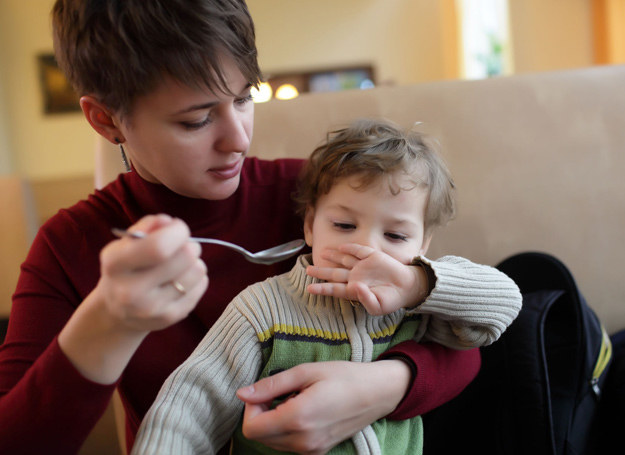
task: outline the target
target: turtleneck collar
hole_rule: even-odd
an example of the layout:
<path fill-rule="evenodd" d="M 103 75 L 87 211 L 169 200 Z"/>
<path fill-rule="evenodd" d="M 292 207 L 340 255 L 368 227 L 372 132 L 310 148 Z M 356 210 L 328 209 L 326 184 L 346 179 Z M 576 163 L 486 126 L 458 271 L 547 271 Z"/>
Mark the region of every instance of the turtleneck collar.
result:
<path fill-rule="evenodd" d="M 290 292 L 293 295 L 298 299 L 305 302 L 310 306 L 322 306 L 322 307 L 338 305 L 352 304 L 343 299 L 339 299 L 329 296 L 310 294 L 307 290 L 307 286 L 314 283 L 319 283 L 323 281 L 306 274 L 306 267 L 312 264 L 312 254 L 305 254 L 298 257 L 294 266 L 286 276 Z"/>
<path fill-rule="evenodd" d="M 234 215 L 237 204 L 232 202 L 238 200 L 241 196 L 241 184 L 232 196 L 223 200 L 210 200 L 186 197 L 176 193 L 162 184 L 151 183 L 141 177 L 135 170 L 121 175 L 121 182 L 128 187 L 135 200 L 128 202 L 141 208 L 142 213 L 162 213 L 165 207 L 168 215 L 185 220 L 193 232 L 194 228 L 213 225 L 224 219 L 228 219 Z M 248 159 L 246 159 L 241 177 L 243 180 Z"/>

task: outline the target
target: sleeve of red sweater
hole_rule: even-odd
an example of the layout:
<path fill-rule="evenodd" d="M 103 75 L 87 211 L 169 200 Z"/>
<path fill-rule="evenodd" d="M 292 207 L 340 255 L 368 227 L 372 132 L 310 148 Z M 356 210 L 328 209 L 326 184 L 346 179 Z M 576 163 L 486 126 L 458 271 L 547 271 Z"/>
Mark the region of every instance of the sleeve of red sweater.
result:
<path fill-rule="evenodd" d="M 29 453 L 68 454 L 77 452 L 95 424 L 104 412 L 116 385 L 103 385 L 92 382 L 82 376 L 75 368 L 59 347 L 56 336 L 66 323 L 81 298 L 64 272 L 68 266 L 60 254 L 56 254 L 50 242 L 46 241 L 46 234 L 40 231 L 23 266 L 11 310 L 8 330 L 4 344 L 0 348 L 0 452 L 14 454 Z M 66 227 L 68 239 L 66 243 L 57 242 L 61 251 L 67 250 L 78 256 L 84 253 L 83 249 L 71 245 L 71 240 L 81 239 Z M 68 261 L 86 269 L 86 260 L 74 260 L 72 256 Z M 78 278 L 90 287 L 92 279 L 87 279 L 85 275 Z M 83 257 L 97 256 L 96 251 L 85 253 Z"/>
<path fill-rule="evenodd" d="M 36 453 L 59 454 L 76 453 L 105 410 L 116 385 L 101 385 L 87 380 L 75 369 L 61 350 L 55 337 L 53 342 L 8 392 L 3 388 L 0 400 L 0 445 L 2 453 L 21 454 L 32 454 Z M 19 356 L 20 349 L 13 349 L 8 345 L 7 349 L 3 346 L 3 363 L 19 363 L 24 361 Z"/>
<path fill-rule="evenodd" d="M 405 341 L 381 354 L 378 360 L 400 357 L 411 365 L 415 376 L 413 382 L 399 406 L 387 417 L 394 420 L 401 420 L 424 414 L 449 401 L 461 393 L 478 374 L 481 364 L 479 349 L 463 350 L 456 350 L 432 343 L 419 343 L 412 341 Z"/>

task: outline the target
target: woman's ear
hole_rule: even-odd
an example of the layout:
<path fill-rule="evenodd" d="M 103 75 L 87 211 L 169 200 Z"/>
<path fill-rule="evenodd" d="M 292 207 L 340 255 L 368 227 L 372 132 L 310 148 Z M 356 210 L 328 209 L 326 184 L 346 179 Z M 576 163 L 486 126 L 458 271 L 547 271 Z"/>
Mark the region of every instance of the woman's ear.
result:
<path fill-rule="evenodd" d="M 123 135 L 119 129 L 113 117 L 113 116 L 105 105 L 92 96 L 87 95 L 80 98 L 80 106 L 87 120 L 94 130 L 113 144 L 117 144 L 124 141 Z"/>
<path fill-rule="evenodd" d="M 304 222 L 304 232 L 306 244 L 310 247 L 312 247 L 312 241 L 313 237 L 312 232 L 313 232 L 314 214 L 314 208 L 308 206 L 305 213 Z"/>

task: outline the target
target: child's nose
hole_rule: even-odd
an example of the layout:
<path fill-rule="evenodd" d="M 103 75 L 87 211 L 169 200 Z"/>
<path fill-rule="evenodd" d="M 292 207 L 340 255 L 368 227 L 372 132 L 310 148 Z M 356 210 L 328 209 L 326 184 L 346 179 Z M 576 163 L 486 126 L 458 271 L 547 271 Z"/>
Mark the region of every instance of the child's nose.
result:
<path fill-rule="evenodd" d="M 368 246 L 374 249 L 378 250 L 380 246 L 377 238 L 374 232 L 369 230 L 361 229 L 355 241 L 357 243 L 364 246 Z"/>

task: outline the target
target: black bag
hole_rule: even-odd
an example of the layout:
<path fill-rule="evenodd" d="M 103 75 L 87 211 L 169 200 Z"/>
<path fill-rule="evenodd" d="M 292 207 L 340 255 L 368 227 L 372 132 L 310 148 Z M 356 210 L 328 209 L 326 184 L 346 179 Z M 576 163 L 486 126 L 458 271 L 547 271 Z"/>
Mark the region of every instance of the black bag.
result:
<path fill-rule="evenodd" d="M 460 396 L 424 416 L 425 430 L 425 454 L 475 453 L 496 454 L 568 455 L 592 453 L 589 440 L 611 357 L 611 345 L 609 337 L 592 309 L 587 305 L 567 267 L 557 259 L 547 254 L 530 252 L 512 256 L 496 266 L 517 283 L 523 295 L 523 306 L 517 318 L 497 342 L 481 349 L 482 367 L 478 376 Z"/>
<path fill-rule="evenodd" d="M 625 329 L 611 335 L 613 351 L 612 361 L 602 393 L 602 398 L 599 405 L 598 415 L 591 433 L 591 441 L 589 453 L 598 454 L 606 454 L 615 453 L 615 448 L 622 447 L 616 451 L 622 451 L 623 441 L 623 432 L 625 428 Z"/>

